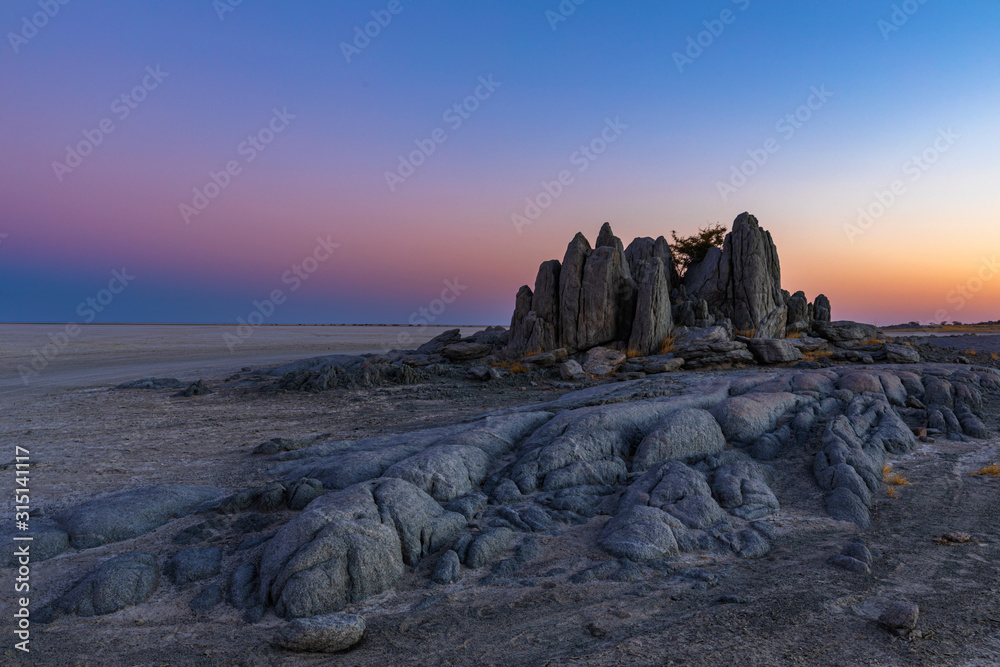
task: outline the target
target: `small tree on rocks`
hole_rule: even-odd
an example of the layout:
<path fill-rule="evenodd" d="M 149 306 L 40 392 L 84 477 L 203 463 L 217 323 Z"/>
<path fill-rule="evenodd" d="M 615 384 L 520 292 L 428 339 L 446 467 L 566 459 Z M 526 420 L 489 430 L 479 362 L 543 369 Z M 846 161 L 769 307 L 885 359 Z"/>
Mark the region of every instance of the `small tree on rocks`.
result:
<path fill-rule="evenodd" d="M 727 230 L 726 226 L 720 224 L 716 224 L 699 229 L 698 233 L 685 237 L 679 237 L 675 231 L 671 232 L 673 240 L 671 249 L 675 263 L 682 271 L 686 271 L 689 267 L 704 260 L 709 250 L 713 247 L 722 246 Z"/>

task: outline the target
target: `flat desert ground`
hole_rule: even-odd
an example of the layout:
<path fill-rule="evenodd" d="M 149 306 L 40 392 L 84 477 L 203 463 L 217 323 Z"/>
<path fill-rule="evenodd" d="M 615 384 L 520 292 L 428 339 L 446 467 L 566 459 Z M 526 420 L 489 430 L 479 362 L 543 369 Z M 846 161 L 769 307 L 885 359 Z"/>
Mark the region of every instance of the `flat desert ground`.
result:
<path fill-rule="evenodd" d="M 832 520 L 823 509 L 820 489 L 810 481 L 812 457 L 790 454 L 774 486 L 783 508 L 772 520 L 777 531 L 770 554 L 750 561 L 721 553 L 682 556 L 669 571 L 627 567 L 593 544 L 606 515 L 540 538 L 541 553 L 513 578 L 484 581 L 486 572 L 468 573 L 457 585 L 430 585 L 433 557 L 409 572 L 396 588 L 346 609 L 364 615 L 369 629 L 360 645 L 336 656 L 299 655 L 272 648 L 269 640 L 284 621 L 269 613 L 255 625 L 226 603 L 202 612 L 188 607 L 200 587 L 176 587 L 164 578 L 150 600 L 103 617 L 66 617 L 33 628 L 30 657 L 12 649 L 12 569 L 0 570 L 5 592 L 0 598 L 5 638 L 0 650 L 2 664 L 75 665 L 742 665 L 992 665 L 1000 664 L 1000 480 L 971 474 L 978 466 L 1000 461 L 1000 405 L 994 395 L 984 409 L 993 439 L 955 442 L 940 438 L 892 461 L 894 469 L 909 478 L 894 498 L 880 498 L 869 530 Z M 25 385 L 17 372 L 59 327 L 4 325 L 0 330 L 0 462 L 13 461 L 16 444 L 31 450 L 31 500 L 41 517 L 104 494 L 156 484 L 207 485 L 230 493 L 272 482 L 265 459 L 250 454 L 255 446 L 272 438 L 356 438 L 452 424 L 500 408 L 550 401 L 573 391 L 560 382 L 519 380 L 484 384 L 462 378 L 439 378 L 422 384 L 316 393 L 262 393 L 226 379 L 241 371 L 324 354 L 356 354 L 417 345 L 443 330 L 428 329 L 407 346 L 397 343 L 402 327 L 261 327 L 233 353 L 224 346 L 223 327 L 135 326 L 86 327 L 80 336 Z M 157 554 L 161 562 L 178 549 L 175 534 L 205 519 L 190 515 L 134 539 L 81 551 L 72 550 L 32 566 L 32 595 L 44 604 L 67 591 L 82 575 L 114 555 L 137 550 Z M 885 599 L 906 599 L 920 604 L 919 635 L 906 638 L 892 635 L 874 621 Z M 162 390 L 114 390 L 118 383 L 152 376 L 206 381 L 216 392 L 187 399 Z M 874 555 L 870 575 L 856 575 L 826 564 L 845 544 L 860 536 Z M 762 370 L 670 374 L 662 383 L 693 381 Z M 228 569 L 244 535 L 221 534 Z M 933 539 L 958 530 L 972 536 L 968 543 L 941 546 Z M 12 494 L 4 494 L 4 516 L 13 516 Z M 11 462 L 2 467 L 8 489 L 14 474 Z M 293 513 L 278 512 L 268 533 Z M 602 572 L 601 576 L 572 578 L 587 569 Z"/>

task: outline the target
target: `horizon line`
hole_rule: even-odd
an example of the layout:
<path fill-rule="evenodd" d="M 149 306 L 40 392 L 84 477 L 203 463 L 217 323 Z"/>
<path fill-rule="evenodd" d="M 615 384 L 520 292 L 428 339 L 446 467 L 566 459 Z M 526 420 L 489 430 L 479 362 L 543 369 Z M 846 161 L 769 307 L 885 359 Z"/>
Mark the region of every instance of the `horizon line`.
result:
<path fill-rule="evenodd" d="M 366 326 L 405 327 L 428 328 L 466 328 L 502 326 L 509 329 L 509 325 L 493 324 L 422 324 L 418 325 L 399 323 L 263 323 L 250 326 L 256 327 L 288 327 L 311 326 L 333 327 L 346 326 L 358 327 Z M 80 327 L 87 326 L 240 326 L 240 322 L 232 323 L 176 322 L 105 322 L 79 323 L 71 322 Z M 59 321 L 23 322 L 16 322 L 0 321 L 0 325 L 45 325 L 64 326 L 69 323 Z"/>

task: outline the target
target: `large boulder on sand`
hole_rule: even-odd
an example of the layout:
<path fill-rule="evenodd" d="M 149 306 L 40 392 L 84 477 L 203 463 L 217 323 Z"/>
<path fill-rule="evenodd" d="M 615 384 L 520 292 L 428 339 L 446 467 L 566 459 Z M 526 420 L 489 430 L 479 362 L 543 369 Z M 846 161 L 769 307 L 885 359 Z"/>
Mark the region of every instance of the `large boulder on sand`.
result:
<path fill-rule="evenodd" d="M 299 652 L 332 653 L 345 650 L 358 643 L 364 635 L 366 627 L 363 617 L 353 614 L 332 614 L 291 621 L 279 629 L 272 643 L 277 647 Z"/>
<path fill-rule="evenodd" d="M 865 324 L 849 321 L 839 321 L 835 322 L 823 321 L 815 321 L 813 327 L 816 333 L 821 337 L 833 343 L 857 343 L 877 339 L 879 331 L 874 325 Z"/>
<path fill-rule="evenodd" d="M 440 353 L 445 357 L 454 361 L 460 361 L 478 359 L 489 355 L 492 351 L 492 346 L 484 343 L 468 342 L 461 342 L 445 346 Z"/>
<path fill-rule="evenodd" d="M 921 359 L 919 352 L 912 347 L 904 345 L 894 344 L 885 344 L 886 359 L 890 363 L 919 363 Z"/>
<path fill-rule="evenodd" d="M 421 345 L 417 349 L 417 353 L 423 355 L 438 354 L 448 345 L 460 342 L 462 338 L 460 330 L 456 328 L 445 331 L 429 341 Z"/>
<path fill-rule="evenodd" d="M 626 355 L 620 351 L 609 348 L 601 347 L 594 347 L 585 354 L 582 360 L 582 367 L 584 372 L 592 375 L 599 376 L 608 375 L 617 371 L 626 359 Z"/>
<path fill-rule="evenodd" d="M 759 363 L 766 364 L 774 364 L 794 362 L 803 359 L 803 354 L 799 349 L 786 339 L 766 338 L 746 339 L 747 346 Z"/>

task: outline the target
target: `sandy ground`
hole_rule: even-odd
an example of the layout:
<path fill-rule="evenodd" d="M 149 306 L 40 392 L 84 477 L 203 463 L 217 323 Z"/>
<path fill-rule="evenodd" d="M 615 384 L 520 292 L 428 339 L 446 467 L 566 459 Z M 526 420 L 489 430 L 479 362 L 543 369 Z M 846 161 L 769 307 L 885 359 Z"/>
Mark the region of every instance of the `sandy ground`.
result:
<path fill-rule="evenodd" d="M 73 389 L 103 386 L 145 377 L 175 377 L 182 380 L 195 380 L 206 374 L 227 374 L 246 366 L 272 365 L 307 357 L 334 354 L 359 354 L 413 348 L 452 327 L 324 326 L 263 326 L 250 329 L 246 337 L 233 326 L 171 325 L 80 325 L 78 334 L 70 337 L 65 326 L 41 324 L 22 325 L 0 324 L 0 395 L 24 395 L 28 390 Z M 476 331 L 480 328 L 462 328 L 463 336 Z"/>
<path fill-rule="evenodd" d="M 873 527 L 862 534 L 876 556 L 872 576 L 855 575 L 826 565 L 826 559 L 859 533 L 856 527 L 828 519 L 810 472 L 811 454 L 788 461 L 775 488 L 784 509 L 773 521 L 780 534 L 769 557 L 747 562 L 716 554 L 681 558 L 677 568 L 698 568 L 708 581 L 697 585 L 670 572 L 652 572 L 583 584 L 570 583 L 571 575 L 610 558 L 591 543 L 607 516 L 543 539 L 545 553 L 510 580 L 481 586 L 482 573 L 468 573 L 460 584 L 445 588 L 427 585 L 434 558 L 427 559 L 394 590 L 348 610 L 364 614 L 369 628 L 364 641 L 345 655 L 317 657 L 288 654 L 269 647 L 270 637 L 282 621 L 270 614 L 258 625 L 246 625 L 229 605 L 195 613 L 187 606 L 201 588 L 178 589 L 165 580 L 148 602 L 99 619 L 64 618 L 36 630 L 29 660 L 11 650 L 10 634 L 0 647 L 0 663 L 52 665 L 719 665 L 997 665 L 1000 658 L 1000 480 L 970 474 L 983 464 L 1000 461 L 1000 439 L 963 443 L 939 441 L 893 463 L 911 482 L 894 499 L 882 498 Z M 50 368 L 52 385 L 37 385 L 1 396 L 0 460 L 12 460 L 15 443 L 32 449 L 32 502 L 47 513 L 103 493 L 161 482 L 211 485 L 232 491 L 267 482 L 266 463 L 248 452 L 264 439 L 329 433 L 349 438 L 452 423 L 491 409 L 552 399 L 566 389 L 515 383 L 488 385 L 442 379 L 426 385 L 316 394 L 258 394 L 238 384 L 219 386 L 230 373 L 252 363 L 207 352 L 214 332 L 207 331 L 194 346 L 161 344 L 155 360 L 142 367 L 143 346 L 155 345 L 109 334 L 91 338 L 95 350 L 72 362 Z M 202 519 L 188 516 L 134 540 L 61 556 L 34 566 L 35 594 L 45 602 L 64 592 L 75 579 L 114 553 L 145 550 L 162 555 L 178 550 L 171 537 Z M 215 394 L 185 399 L 166 391 L 117 391 L 108 385 L 149 375 L 183 375 L 181 369 L 218 387 Z M 920 603 L 922 639 L 907 641 L 890 635 L 872 621 L 880 600 L 905 598 Z M 309 332 L 253 342 L 276 353 L 275 361 L 329 352 L 330 341 L 309 343 Z M 971 533 L 972 543 L 939 547 L 932 539 L 952 530 Z M 225 537 L 224 571 L 236 563 L 238 538 Z M 4 584 L 0 617 L 10 618 L 11 587 Z M 125 366 L 115 363 L 122 343 L 132 345 Z M 996 400 L 989 403 L 990 427 L 1000 427 Z M 160 374 L 160 363 L 176 370 Z M 719 603 L 728 594 L 739 602 Z"/>
<path fill-rule="evenodd" d="M 925 342 L 941 347 L 945 347 L 963 351 L 969 351 L 972 358 L 982 356 L 987 357 L 994 353 L 1000 352 L 1000 334 L 980 334 L 976 335 L 945 336 L 927 339 Z"/>

